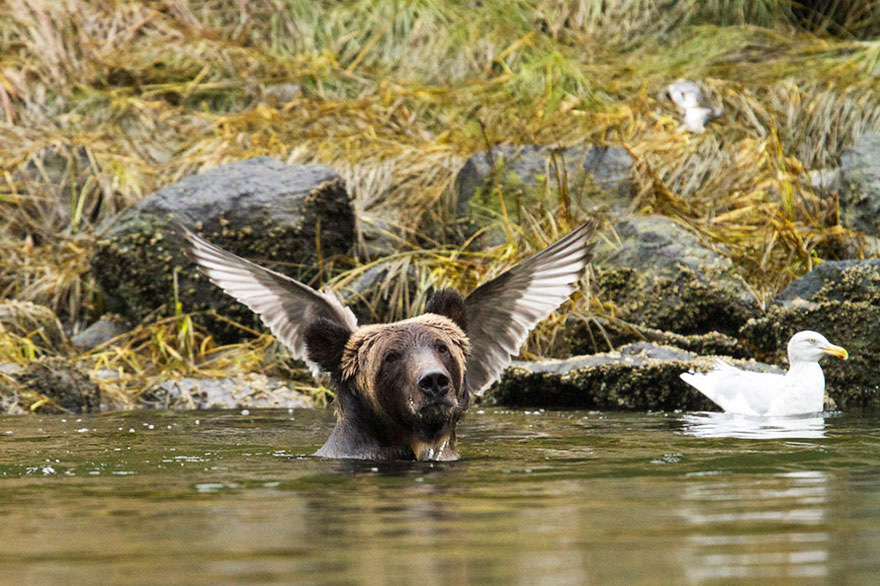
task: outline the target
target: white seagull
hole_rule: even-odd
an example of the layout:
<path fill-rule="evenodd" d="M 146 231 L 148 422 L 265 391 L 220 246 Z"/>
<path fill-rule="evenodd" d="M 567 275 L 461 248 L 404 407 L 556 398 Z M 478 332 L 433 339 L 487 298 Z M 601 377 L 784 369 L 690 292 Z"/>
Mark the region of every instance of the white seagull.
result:
<path fill-rule="evenodd" d="M 788 343 L 789 370 L 786 374 L 761 373 L 740 370 L 720 360 L 716 362 L 714 370 L 708 373 L 687 372 L 680 375 L 681 379 L 697 389 L 722 408 L 725 412 L 748 415 L 769 416 L 788 416 L 822 412 L 824 404 L 825 379 L 818 360 L 827 354 L 846 360 L 849 355 L 845 349 L 830 343 L 822 334 L 809 330 L 796 333 Z"/>
<path fill-rule="evenodd" d="M 683 117 L 683 123 L 679 130 L 685 129 L 699 134 L 705 130 L 705 124 L 711 120 L 720 116 L 724 112 L 722 107 L 712 108 L 705 97 L 701 88 L 692 81 L 680 78 L 666 87 L 665 93 L 678 108 Z"/>

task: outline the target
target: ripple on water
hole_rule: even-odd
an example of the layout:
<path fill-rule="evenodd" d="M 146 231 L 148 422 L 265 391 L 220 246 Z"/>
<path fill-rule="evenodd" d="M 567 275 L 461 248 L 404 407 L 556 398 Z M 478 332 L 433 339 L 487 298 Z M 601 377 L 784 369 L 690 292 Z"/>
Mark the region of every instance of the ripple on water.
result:
<path fill-rule="evenodd" d="M 334 423 L 331 411 L 259 411 L 235 412 L 99 414 L 73 419 L 45 416 L 0 418 L 0 542 L 0 583 L 93 583 L 98 571 L 106 583 L 135 584 L 148 574 L 152 582 L 223 583 L 343 583 L 427 581 L 491 584 L 688 584 L 759 580 L 769 584 L 874 583 L 880 558 L 880 435 L 876 418 L 843 415 L 759 421 L 716 414 L 642 414 L 499 410 L 481 406 L 464 420 L 457 443 L 463 460 L 449 463 L 327 461 L 310 456 L 323 442 Z"/>

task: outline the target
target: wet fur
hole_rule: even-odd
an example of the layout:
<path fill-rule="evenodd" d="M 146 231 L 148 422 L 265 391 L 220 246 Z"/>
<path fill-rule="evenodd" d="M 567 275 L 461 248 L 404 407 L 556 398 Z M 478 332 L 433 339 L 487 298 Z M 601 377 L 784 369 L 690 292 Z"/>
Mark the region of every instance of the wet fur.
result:
<path fill-rule="evenodd" d="M 336 406 L 337 423 L 329 439 L 316 455 L 336 458 L 453 460 L 458 458 L 455 448 L 455 427 L 468 406 L 469 396 L 464 385 L 465 369 L 470 349 L 468 339 L 459 323 L 464 321 L 464 307 L 460 296 L 450 291 L 428 304 L 427 308 L 444 313 L 426 313 L 417 317 L 392 323 L 366 326 L 351 332 L 326 320 L 318 319 L 306 329 L 306 343 L 309 358 L 330 373 L 337 388 Z M 418 390 L 416 382 L 421 372 L 438 368 L 449 375 L 451 390 L 438 399 L 427 398 Z"/>

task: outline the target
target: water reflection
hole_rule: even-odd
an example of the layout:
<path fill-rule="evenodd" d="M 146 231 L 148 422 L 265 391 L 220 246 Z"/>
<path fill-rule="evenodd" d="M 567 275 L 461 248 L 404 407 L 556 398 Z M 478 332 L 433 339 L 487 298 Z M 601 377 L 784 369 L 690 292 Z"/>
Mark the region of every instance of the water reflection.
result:
<path fill-rule="evenodd" d="M 578 585 L 769 583 L 778 586 L 877 583 L 880 562 L 880 419 L 846 415 L 773 420 L 704 413 L 693 415 L 566 412 L 526 413 L 488 409 L 470 414 L 462 427 L 462 461 L 448 463 L 333 461 L 308 456 L 323 442 L 333 423 L 330 412 L 266 412 L 243 419 L 238 413 L 160 414 L 151 412 L 83 417 L 82 422 L 45 418 L 0 419 L 0 584 L 92 584 L 97 574 L 108 584 L 179 581 L 195 585 L 235 583 L 394 584 Z"/>
<path fill-rule="evenodd" d="M 811 439 L 824 438 L 826 429 L 824 415 L 778 417 L 761 417 L 715 412 L 701 412 L 703 413 L 686 414 L 681 417 L 684 434 L 702 438 L 778 439 Z"/>
<path fill-rule="evenodd" d="M 827 505 L 830 498 L 829 475 L 820 471 L 804 471 L 757 478 L 745 483 L 742 478 L 703 482 L 690 486 L 683 494 L 682 515 L 694 530 L 688 538 L 683 561 L 690 582 L 752 578 L 769 579 L 773 581 L 825 577 L 829 572 L 831 538 L 827 530 L 829 520 Z"/>

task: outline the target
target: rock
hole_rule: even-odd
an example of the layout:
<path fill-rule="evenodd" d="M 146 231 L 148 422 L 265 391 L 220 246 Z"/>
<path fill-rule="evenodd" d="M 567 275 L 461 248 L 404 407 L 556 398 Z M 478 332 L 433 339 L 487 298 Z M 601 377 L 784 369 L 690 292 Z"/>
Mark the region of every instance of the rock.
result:
<path fill-rule="evenodd" d="M 826 193 L 834 193 L 839 191 L 840 185 L 840 169 L 814 169 L 807 172 L 807 179 L 809 183 L 813 188 Z"/>
<path fill-rule="evenodd" d="M 620 243 L 613 245 L 602 239 L 598 240 L 593 262 L 597 285 L 607 300 L 614 302 L 618 312 L 617 317 L 640 326 L 688 335 L 717 332 L 734 337 L 743 324 L 758 311 L 756 302 L 740 281 L 735 278 L 730 260 L 702 245 L 693 234 L 666 217 L 658 216 L 643 217 L 631 216 L 614 225 Z"/>
<path fill-rule="evenodd" d="M 334 255 L 347 253 L 354 241 L 354 214 L 350 198 L 339 175 L 325 165 L 290 166 L 266 156 L 221 166 L 184 179 L 149 196 L 107 225 L 97 245 L 92 265 L 93 272 L 102 290 L 106 309 L 138 322 L 164 304 L 168 313 L 173 312 L 175 297 L 174 272 L 179 268 L 177 295 L 183 310 L 189 312 L 212 308 L 225 317 L 248 326 L 261 328 L 257 316 L 213 285 L 182 257 L 182 241 L 168 226 L 174 217 L 201 233 L 206 239 L 226 249 L 306 282 L 317 276 L 321 269 L 320 264 Z M 223 342 L 241 339 L 241 330 L 225 322 L 204 317 L 203 321 Z"/>
<path fill-rule="evenodd" d="M 628 205 L 635 187 L 632 178 L 633 158 L 626 150 L 619 147 L 585 146 L 558 148 L 530 145 L 521 146 L 503 145 L 472 155 L 461 168 L 455 182 L 455 199 L 456 213 L 462 222 L 463 237 L 467 237 L 501 217 L 502 212 L 495 186 L 501 185 L 507 215 L 518 222 L 523 209 L 533 210 L 539 206 L 552 211 L 561 203 L 560 184 L 564 184 L 571 201 L 571 210 L 590 209 L 598 205 Z M 490 232 L 483 244 L 496 244 L 503 241 L 503 234 Z M 556 168 L 564 169 L 565 173 L 560 178 Z"/>
<path fill-rule="evenodd" d="M 419 269 L 413 266 L 409 257 L 404 257 L 399 259 L 395 259 L 379 262 L 348 283 L 339 288 L 338 292 L 344 304 L 350 307 L 361 323 L 383 323 L 407 318 L 417 313 L 413 306 L 417 304 L 420 291 L 419 280 Z M 422 275 L 426 280 L 429 275 Z M 430 290 L 425 296 L 430 297 Z"/>
<path fill-rule="evenodd" d="M 209 409 L 256 408 L 313 408 L 313 402 L 304 394 L 288 387 L 283 381 L 258 374 L 250 374 L 222 379 L 199 379 L 187 377 L 162 383 L 157 390 L 151 391 L 149 401 L 152 406 L 165 409 Z"/>
<path fill-rule="evenodd" d="M 505 405 L 521 407 L 565 408 L 611 410 L 719 410 L 712 402 L 679 378 L 680 373 L 693 369 L 706 371 L 712 368 L 716 358 L 696 355 L 673 347 L 644 343 L 637 343 L 623 347 L 618 351 L 559 360 L 548 360 L 536 362 L 515 362 L 489 391 L 484 400 Z M 751 361 L 725 359 L 740 368 L 765 372 L 782 372 L 772 366 Z"/>
<path fill-rule="evenodd" d="M 111 339 L 126 333 L 128 330 L 123 324 L 118 316 L 107 315 L 103 317 L 75 335 L 71 338 L 71 342 L 74 347 L 81 351 L 90 350 L 103 344 Z"/>
<path fill-rule="evenodd" d="M 0 302 L 0 331 L 8 331 L 22 338 L 26 338 L 42 349 L 58 350 L 63 347 L 66 342 L 66 338 L 59 321 L 53 311 L 47 307 L 27 302 L 11 300 Z"/>
<path fill-rule="evenodd" d="M 398 227 L 405 224 L 398 217 L 399 211 L 383 209 L 379 212 L 361 209 L 357 212 L 358 222 L 358 237 L 357 248 L 358 258 L 364 261 L 377 260 L 403 250 L 410 249 L 405 237 L 401 235 L 402 230 Z"/>
<path fill-rule="evenodd" d="M 828 393 L 840 409 L 880 405 L 880 371 L 877 367 L 880 358 L 880 260 L 826 262 L 787 287 L 763 316 L 752 319 L 742 328 L 741 335 L 768 359 L 784 363 L 788 339 L 798 331 L 808 329 L 819 331 L 834 343 L 844 346 L 851 355 L 846 362 L 830 358 L 822 361 Z"/>
<path fill-rule="evenodd" d="M 843 151 L 840 164 L 840 189 L 839 200 L 841 220 L 845 226 L 861 230 L 871 236 L 880 236 L 880 135 L 873 133 L 865 133 L 850 147 Z"/>
<path fill-rule="evenodd" d="M 880 301 L 880 260 L 855 261 L 848 260 L 844 261 L 826 261 L 802 277 L 789 284 L 773 301 L 786 307 L 800 306 L 830 301 L 864 301 L 871 302 Z"/>
<path fill-rule="evenodd" d="M 569 355 L 580 355 L 604 352 L 615 349 L 627 344 L 646 341 L 652 343 L 672 346 L 701 355 L 713 355 L 747 359 L 751 354 L 733 337 L 714 331 L 703 334 L 683 335 L 657 329 L 637 326 L 622 321 L 603 318 L 593 318 L 589 320 L 570 318 L 564 324 L 564 337 Z"/>
<path fill-rule="evenodd" d="M 19 391 L 24 390 L 11 375 L 15 375 L 23 370 L 22 366 L 17 364 L 5 362 L 0 362 L 0 414 L 21 414 L 25 412 L 20 402 Z"/>
<path fill-rule="evenodd" d="M 24 394 L 36 394 L 39 398 L 35 401 L 31 398 L 30 410 L 42 398 L 49 399 L 39 407 L 40 412 L 58 413 L 71 412 L 75 413 L 96 412 L 100 410 L 101 400 L 99 389 L 80 368 L 65 359 L 52 357 L 40 359 L 30 363 L 21 371 L 11 376 L 23 388 L 18 390 L 20 403 Z"/>
<path fill-rule="evenodd" d="M 300 96 L 302 92 L 300 85 L 292 82 L 283 82 L 279 83 L 269 84 L 264 87 L 263 94 L 267 102 L 272 106 L 279 107 L 291 102 Z"/>
<path fill-rule="evenodd" d="M 6 375 L 16 374 L 22 371 L 24 367 L 20 365 L 13 363 L 4 362 L 0 362 L 0 374 L 8 374 Z"/>

